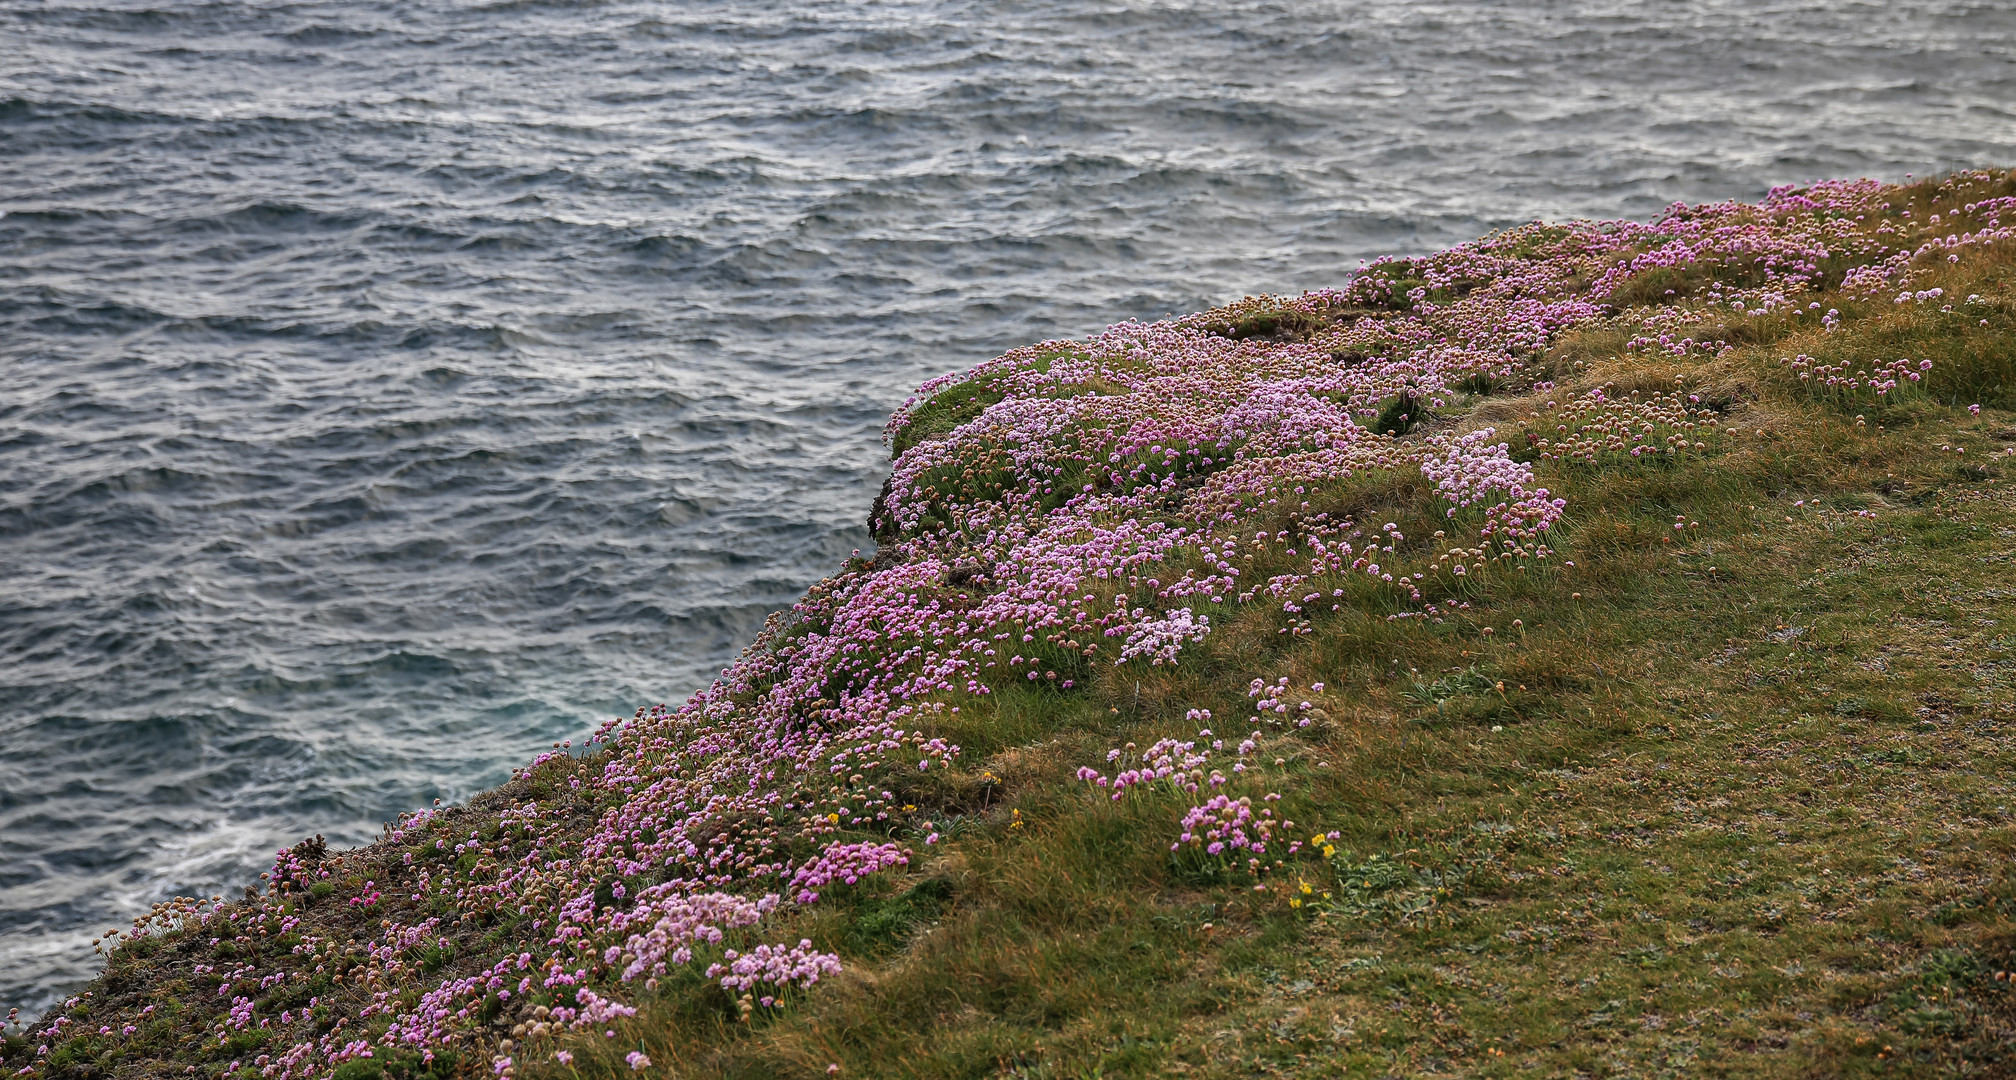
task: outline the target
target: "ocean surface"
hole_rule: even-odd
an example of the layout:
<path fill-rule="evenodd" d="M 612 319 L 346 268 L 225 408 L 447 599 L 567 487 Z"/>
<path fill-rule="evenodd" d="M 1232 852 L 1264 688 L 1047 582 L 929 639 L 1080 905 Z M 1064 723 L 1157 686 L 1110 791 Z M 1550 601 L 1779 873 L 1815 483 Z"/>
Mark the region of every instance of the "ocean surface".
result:
<path fill-rule="evenodd" d="M 881 425 L 914 384 L 1022 344 L 1265 292 L 1335 285 L 1366 256 L 1437 248 L 1531 218 L 1652 216 L 1671 201 L 1758 197 L 1777 182 L 2016 164 L 2016 9 L 2003 2 L 1418 3 L 826 2 L 92 2 L 0 0 L 0 1005 L 36 1011 L 95 972 L 89 939 L 167 895 L 237 890 L 304 834 L 359 844 L 397 811 L 479 792 L 537 751 L 645 703 L 680 700 L 718 670 L 763 622 L 868 539 L 862 521 L 885 471 Z"/>

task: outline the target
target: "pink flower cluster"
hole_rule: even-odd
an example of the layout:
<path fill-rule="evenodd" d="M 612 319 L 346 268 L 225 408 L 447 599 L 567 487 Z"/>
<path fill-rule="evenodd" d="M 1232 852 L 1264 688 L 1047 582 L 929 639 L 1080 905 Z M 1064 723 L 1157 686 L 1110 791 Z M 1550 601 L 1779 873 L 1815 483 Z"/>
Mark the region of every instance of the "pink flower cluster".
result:
<path fill-rule="evenodd" d="M 609 946 L 617 953 L 612 959 L 605 949 L 605 959 L 627 961 L 620 976 L 626 983 L 644 975 L 663 976 L 670 965 L 684 965 L 693 961 L 691 947 L 696 944 L 719 944 L 723 939 L 723 930 L 752 926 L 777 905 L 777 896 L 773 893 L 754 901 L 718 892 L 686 896 L 653 897 L 647 889 L 637 908 L 622 918 L 625 926 L 648 924 L 648 930 L 630 935 L 621 947 Z"/>
<path fill-rule="evenodd" d="M 1822 363 L 1804 353 L 1780 360 L 1780 364 L 1789 368 L 1813 396 L 1825 400 L 1849 402 L 1860 400 L 1880 401 L 1902 386 L 1918 382 L 1933 365 L 1930 360 L 1913 361 L 1908 359 L 1853 361 L 1846 360 L 1832 365 Z"/>
<path fill-rule="evenodd" d="M 836 975 L 842 970 L 836 955 L 816 951 L 809 940 L 801 940 L 797 945 L 789 947 L 760 945 L 744 956 L 731 949 L 724 955 L 727 963 L 710 965 L 706 973 L 709 978 L 719 978 L 721 985 L 732 992 L 751 992 L 765 984 L 780 990 L 789 987 L 809 988 L 823 976 Z M 775 994 L 768 994 L 758 1002 L 767 1007 L 775 1003 Z"/>
<path fill-rule="evenodd" d="M 799 904 L 810 904 L 817 901 L 819 894 L 814 890 L 838 879 L 852 886 L 868 875 L 890 868 L 909 865 L 909 854 L 895 843 L 860 843 L 830 845 L 818 859 L 800 868 L 790 880 L 790 888 L 799 890 L 794 897 Z"/>
<path fill-rule="evenodd" d="M 1277 828 L 1293 825 L 1276 819 L 1271 808 L 1263 807 L 1256 812 L 1249 797 L 1234 798 L 1220 794 L 1190 808 L 1181 821 L 1182 832 L 1170 850 L 1178 850 L 1186 844 L 1202 848 L 1207 855 L 1218 856 L 1243 851 L 1257 856 L 1265 854 Z"/>
<path fill-rule="evenodd" d="M 1257 752 L 1267 736 L 1257 728 L 1231 746 L 1209 728 L 1200 728 L 1192 739 L 1164 738 L 1142 750 L 1133 743 L 1109 751 L 1106 761 L 1117 768 L 1110 776 L 1092 766 L 1078 768 L 1078 779 L 1111 792 L 1110 799 L 1116 802 L 1132 792 L 1160 791 L 1189 801 L 1205 789 L 1213 792 L 1203 803 L 1190 805 L 1180 818 L 1178 838 L 1169 846 L 1172 853 L 1195 847 L 1212 858 L 1246 854 L 1246 871 L 1257 876 L 1273 869 L 1304 846 L 1298 839 L 1266 860 L 1275 829 L 1292 828 L 1294 823 L 1278 817 L 1270 806 L 1254 811 L 1252 795 L 1234 794 L 1239 786 L 1258 793 L 1261 804 L 1279 802 L 1281 794 L 1266 789 Z M 1270 683 L 1256 677 L 1248 686 L 1248 697 L 1254 700 L 1255 722 L 1279 727 L 1291 722 L 1298 728 L 1308 727 L 1316 710 L 1311 701 L 1297 697 L 1288 678 L 1282 677 Z M 1210 710 L 1189 709 L 1186 720 L 1210 721 Z M 1214 754 L 1230 757 L 1230 770 L 1213 767 Z M 1311 695 L 1320 694 L 1325 687 L 1319 682 L 1307 687 Z"/>
<path fill-rule="evenodd" d="M 1603 387 L 1563 402 L 1545 401 L 1546 414 L 1535 430 L 1527 430 L 1527 441 L 1541 459 L 1597 465 L 1619 460 L 1677 456 L 1706 451 L 1715 434 L 1711 410 L 1699 406 L 1697 399 L 1676 393 L 1610 397 Z"/>
<path fill-rule="evenodd" d="M 1200 729 L 1193 740 L 1163 739 L 1138 752 L 1134 743 L 1109 751 L 1107 763 L 1120 766 L 1110 778 L 1094 767 L 1081 767 L 1076 774 L 1080 780 L 1112 791 L 1111 798 L 1118 801 L 1132 788 L 1161 783 L 1173 791 L 1194 794 L 1204 785 L 1218 787 L 1229 781 L 1219 769 L 1208 769 L 1213 753 L 1224 751 L 1224 742 L 1207 729 Z M 1234 757 L 1243 758 L 1254 751 L 1261 733 L 1256 731 L 1234 749 Z M 1209 711 L 1192 709 L 1189 714 L 1191 720 L 1210 720 Z M 1232 765 L 1235 774 L 1245 772 L 1247 767 L 1243 760 Z"/>
<path fill-rule="evenodd" d="M 1148 656 L 1152 665 L 1175 664 L 1183 643 L 1201 641 L 1211 630 L 1209 615 L 1196 615 L 1189 606 L 1174 610 L 1160 618 L 1145 618 L 1130 628 L 1114 662 L 1119 665 L 1138 657 Z"/>
<path fill-rule="evenodd" d="M 1503 500 L 1489 506 L 1479 533 L 1483 538 L 1498 536 L 1501 541 L 1533 540 L 1558 520 L 1566 504 L 1544 488 L 1531 488 L 1535 476 L 1530 466 L 1512 459 L 1504 442 L 1491 443 L 1495 430 L 1486 428 L 1454 438 L 1436 437 L 1428 444 L 1441 453 L 1423 458 L 1420 467 L 1424 476 L 1434 481 L 1437 492 L 1451 504 L 1446 515 L 1454 519 L 1460 509 L 1489 502 L 1492 495 L 1503 494 Z"/>

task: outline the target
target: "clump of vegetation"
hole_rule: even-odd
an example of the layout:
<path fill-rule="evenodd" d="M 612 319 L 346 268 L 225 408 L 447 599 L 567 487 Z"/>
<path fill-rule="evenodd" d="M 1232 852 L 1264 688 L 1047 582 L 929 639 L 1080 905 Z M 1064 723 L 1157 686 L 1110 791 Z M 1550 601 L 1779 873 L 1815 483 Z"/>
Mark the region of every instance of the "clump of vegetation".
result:
<path fill-rule="evenodd" d="M 605 726 L 583 755 L 558 747 L 470 806 L 406 816 L 362 851 L 291 848 L 244 900 L 173 901 L 115 937 L 104 977 L 61 1009 L 8 1036 L 0 1063 L 30 1075 L 381 1076 L 1608 1075 L 2007 1075 L 2016 1033 L 2016 891 L 2007 782 L 2016 754 L 2016 588 L 2004 588 L 2016 518 L 2002 472 L 2016 442 L 2004 368 L 2016 336 L 2016 177 L 1970 172 L 1902 188 L 1859 181 L 1776 191 L 1763 204 L 1682 208 L 1658 222 L 1526 227 L 1426 258 L 1377 264 L 1344 287 L 1024 349 L 927 386 L 891 426 L 894 475 L 876 511 L 882 550 L 812 589 L 709 691 Z M 1427 409 L 1377 430 L 1402 396 Z"/>
<path fill-rule="evenodd" d="M 1246 299 L 1205 314 L 1195 325 L 1206 332 L 1237 341 L 1256 339 L 1272 342 L 1302 341 L 1332 322 L 1331 313 L 1293 302 L 1280 302 L 1274 298 L 1260 297 Z"/>

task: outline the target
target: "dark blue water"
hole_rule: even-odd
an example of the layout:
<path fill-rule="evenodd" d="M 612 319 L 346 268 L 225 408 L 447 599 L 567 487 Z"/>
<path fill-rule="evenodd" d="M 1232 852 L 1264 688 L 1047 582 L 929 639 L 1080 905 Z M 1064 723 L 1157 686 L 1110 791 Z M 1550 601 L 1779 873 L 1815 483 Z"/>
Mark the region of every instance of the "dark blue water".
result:
<path fill-rule="evenodd" d="M 1481 3 L 755 2 L 1 3 L 0 24 L 0 1003 L 36 1007 L 93 973 L 88 938 L 163 895 L 243 885 L 275 846 L 314 832 L 357 843 L 397 810 L 480 791 L 539 748 L 643 703 L 681 699 L 781 606 L 866 540 L 861 521 L 884 472 L 879 427 L 911 385 L 1018 344 L 1268 291 L 1334 285 L 1365 256 L 1437 247 L 1536 216 L 1649 216 L 1671 200 L 1758 196 L 1774 182 L 2016 163 L 2016 15 L 2006 3 Z"/>

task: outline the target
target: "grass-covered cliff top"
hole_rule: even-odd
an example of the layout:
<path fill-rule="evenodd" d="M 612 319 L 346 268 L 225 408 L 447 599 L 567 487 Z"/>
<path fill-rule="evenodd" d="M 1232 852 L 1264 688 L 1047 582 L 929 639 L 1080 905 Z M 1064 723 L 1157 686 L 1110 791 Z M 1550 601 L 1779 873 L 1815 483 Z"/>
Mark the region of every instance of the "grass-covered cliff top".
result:
<path fill-rule="evenodd" d="M 583 753 L 557 748 L 469 806 L 410 814 L 357 852 L 297 845 L 244 897 L 173 901 L 109 938 L 106 974 L 58 1011 L 8 1035 L 0 1069 L 37 1077 L 786 1077 L 2006 1075 L 2016 1066 L 2016 828 L 2016 504 L 2003 477 L 2016 426 L 2016 174 L 1968 173 L 1902 187 L 1850 181 L 1774 191 L 1761 205 L 1676 206 L 1659 221 L 1529 225 L 1425 258 L 1379 261 L 1335 288 L 1032 346 L 926 385 L 889 425 L 894 473 L 872 516 L 880 548 L 807 592 L 707 692 L 609 724 Z"/>

